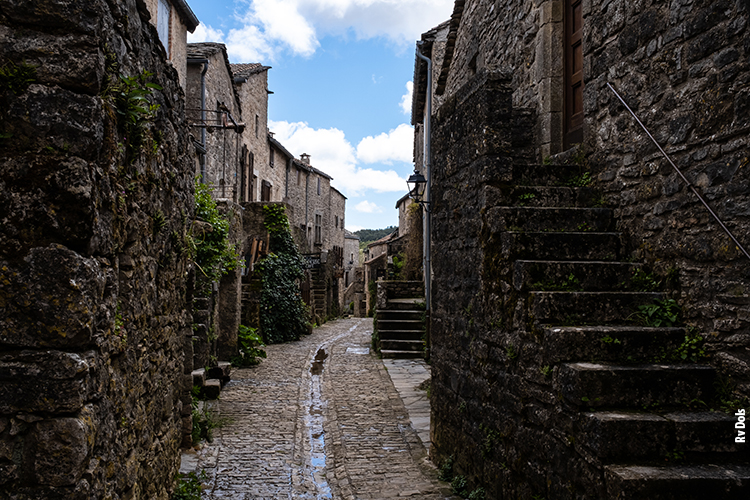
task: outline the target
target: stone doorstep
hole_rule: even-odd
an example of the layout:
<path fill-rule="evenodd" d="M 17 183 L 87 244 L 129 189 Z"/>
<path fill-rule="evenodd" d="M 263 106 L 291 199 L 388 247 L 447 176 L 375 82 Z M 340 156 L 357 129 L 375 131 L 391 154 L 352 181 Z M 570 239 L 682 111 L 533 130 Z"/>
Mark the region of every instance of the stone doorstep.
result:
<path fill-rule="evenodd" d="M 385 350 L 381 349 L 381 356 L 384 358 L 398 359 L 413 358 L 424 358 L 424 351 L 413 351 L 391 350 Z"/>
<path fill-rule="evenodd" d="M 202 387 L 206 384 L 207 376 L 205 368 L 200 368 L 191 372 L 192 380 L 192 385 Z"/>

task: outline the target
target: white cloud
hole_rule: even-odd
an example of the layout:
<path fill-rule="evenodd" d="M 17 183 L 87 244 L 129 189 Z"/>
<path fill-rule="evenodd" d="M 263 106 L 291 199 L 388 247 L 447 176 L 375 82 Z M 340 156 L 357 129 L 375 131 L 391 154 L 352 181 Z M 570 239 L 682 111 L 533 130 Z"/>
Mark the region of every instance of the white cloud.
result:
<path fill-rule="evenodd" d="M 410 115 L 412 110 L 413 90 L 413 82 L 409 80 L 406 84 L 407 93 L 403 95 L 400 104 L 400 106 L 404 114 Z"/>
<path fill-rule="evenodd" d="M 311 154 L 311 164 L 334 178 L 333 184 L 347 196 L 355 196 L 370 188 L 378 192 L 393 192 L 404 191 L 405 179 L 393 170 L 378 170 L 371 168 L 362 168 L 358 166 L 358 159 L 355 149 L 346 138 L 344 132 L 336 128 L 322 129 L 313 129 L 304 122 L 269 121 L 269 129 L 275 133 L 275 138 L 297 157 L 303 153 Z"/>
<path fill-rule="evenodd" d="M 387 133 L 382 133 L 377 136 L 369 136 L 362 139 L 357 147 L 357 158 L 364 163 L 382 163 L 391 164 L 395 161 L 400 162 L 411 163 L 413 159 L 413 150 L 414 128 L 407 124 L 401 124 L 395 129 L 391 130 Z"/>
<path fill-rule="evenodd" d="M 350 226 L 347 222 L 347 226 L 346 229 L 351 232 L 353 233 L 361 230 L 365 228 L 364 226 L 356 225 L 352 225 Z"/>
<path fill-rule="evenodd" d="M 368 39 L 382 37 L 402 48 L 412 46 L 422 33 L 449 19 L 455 0 L 235 0 L 235 18 L 241 27 L 231 29 L 226 34 L 209 26 L 199 25 L 195 33 L 189 36 L 189 42 L 213 41 L 226 43 L 230 59 L 234 62 L 273 62 L 283 50 L 305 57 L 311 56 L 320 45 L 319 38 L 327 35 L 346 36 L 352 33 L 358 39 Z"/>
<path fill-rule="evenodd" d="M 365 213 L 382 213 L 382 209 L 375 203 L 364 200 L 353 207 L 358 211 Z"/>

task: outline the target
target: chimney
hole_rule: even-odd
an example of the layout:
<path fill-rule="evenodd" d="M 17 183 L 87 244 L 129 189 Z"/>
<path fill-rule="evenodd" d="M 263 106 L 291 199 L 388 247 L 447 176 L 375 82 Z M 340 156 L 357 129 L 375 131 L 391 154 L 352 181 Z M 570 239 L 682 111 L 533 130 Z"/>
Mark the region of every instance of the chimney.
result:
<path fill-rule="evenodd" d="M 305 153 L 304 153 L 300 155 L 300 157 L 302 162 L 308 165 L 310 165 L 310 155 Z"/>

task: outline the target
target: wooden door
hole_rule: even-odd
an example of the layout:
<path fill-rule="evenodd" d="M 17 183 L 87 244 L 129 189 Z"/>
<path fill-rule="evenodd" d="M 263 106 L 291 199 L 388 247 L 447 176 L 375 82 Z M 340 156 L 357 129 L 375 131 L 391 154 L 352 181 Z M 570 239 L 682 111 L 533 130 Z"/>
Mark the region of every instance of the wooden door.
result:
<path fill-rule="evenodd" d="M 582 0 L 565 0 L 564 33 L 565 64 L 564 81 L 565 94 L 564 119 L 564 148 L 568 149 L 573 144 L 583 142 L 583 91 L 584 87 L 583 74 L 583 54 L 582 37 L 583 27 Z"/>

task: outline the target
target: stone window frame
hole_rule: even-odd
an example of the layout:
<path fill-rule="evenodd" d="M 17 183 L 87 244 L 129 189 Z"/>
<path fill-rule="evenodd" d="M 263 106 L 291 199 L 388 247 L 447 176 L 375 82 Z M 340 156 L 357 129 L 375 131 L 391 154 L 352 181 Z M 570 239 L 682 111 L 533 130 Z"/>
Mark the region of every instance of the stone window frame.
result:
<path fill-rule="evenodd" d="M 314 235 L 314 243 L 317 245 L 322 245 L 322 214 L 315 214 Z"/>

